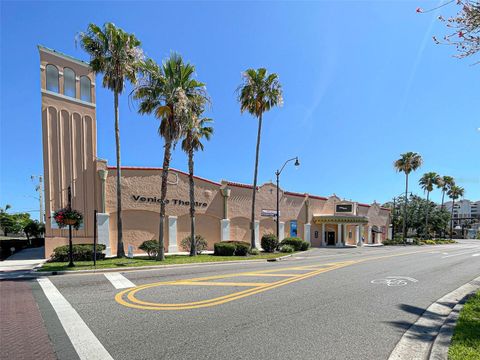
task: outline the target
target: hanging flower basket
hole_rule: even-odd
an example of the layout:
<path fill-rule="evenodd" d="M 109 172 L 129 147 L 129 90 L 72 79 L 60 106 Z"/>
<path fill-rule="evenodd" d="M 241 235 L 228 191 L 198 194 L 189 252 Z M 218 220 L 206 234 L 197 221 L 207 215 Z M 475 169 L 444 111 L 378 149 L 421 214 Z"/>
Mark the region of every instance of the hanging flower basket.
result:
<path fill-rule="evenodd" d="M 53 217 L 59 228 L 63 228 L 70 225 L 77 231 L 83 223 L 83 215 L 78 211 L 67 207 L 67 208 L 60 209 L 54 212 Z"/>

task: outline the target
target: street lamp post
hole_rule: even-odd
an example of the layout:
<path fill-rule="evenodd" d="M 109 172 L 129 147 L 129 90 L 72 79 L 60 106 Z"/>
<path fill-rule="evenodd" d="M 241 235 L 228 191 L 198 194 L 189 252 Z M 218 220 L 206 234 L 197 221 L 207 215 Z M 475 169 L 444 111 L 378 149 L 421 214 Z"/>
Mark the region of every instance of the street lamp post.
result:
<path fill-rule="evenodd" d="M 276 194 L 276 234 L 278 241 L 279 239 L 279 178 L 281 173 L 288 162 L 295 160 L 294 164 L 297 168 L 300 164 L 298 158 L 299 157 L 295 157 L 286 161 L 283 165 L 279 171 L 278 169 L 275 173 L 276 177 L 276 187 L 277 185 Z"/>

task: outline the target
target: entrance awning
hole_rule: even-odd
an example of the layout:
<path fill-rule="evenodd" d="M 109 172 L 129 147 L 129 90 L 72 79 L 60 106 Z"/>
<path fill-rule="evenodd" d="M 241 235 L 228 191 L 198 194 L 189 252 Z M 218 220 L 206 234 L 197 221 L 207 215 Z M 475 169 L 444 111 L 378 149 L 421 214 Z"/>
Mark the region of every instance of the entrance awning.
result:
<path fill-rule="evenodd" d="M 341 223 L 360 224 L 364 224 L 368 223 L 368 218 L 364 216 L 346 215 L 313 215 L 313 221 L 315 224 L 330 223 Z"/>
<path fill-rule="evenodd" d="M 372 228 L 372 232 L 377 233 L 384 233 L 380 230 L 379 230 L 377 226 L 373 226 Z"/>

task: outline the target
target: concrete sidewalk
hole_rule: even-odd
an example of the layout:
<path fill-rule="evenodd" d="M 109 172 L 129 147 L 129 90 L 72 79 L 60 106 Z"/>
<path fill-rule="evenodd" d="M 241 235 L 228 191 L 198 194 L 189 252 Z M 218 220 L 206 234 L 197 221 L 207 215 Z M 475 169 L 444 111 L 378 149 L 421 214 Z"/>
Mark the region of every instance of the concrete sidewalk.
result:
<path fill-rule="evenodd" d="M 14 254 L 5 260 L 0 262 L 0 279 L 5 278 L 20 277 L 24 276 L 28 274 L 35 268 L 46 262 L 47 259 L 44 259 L 44 247 L 40 247 L 36 248 L 30 248 L 22 250 Z"/>

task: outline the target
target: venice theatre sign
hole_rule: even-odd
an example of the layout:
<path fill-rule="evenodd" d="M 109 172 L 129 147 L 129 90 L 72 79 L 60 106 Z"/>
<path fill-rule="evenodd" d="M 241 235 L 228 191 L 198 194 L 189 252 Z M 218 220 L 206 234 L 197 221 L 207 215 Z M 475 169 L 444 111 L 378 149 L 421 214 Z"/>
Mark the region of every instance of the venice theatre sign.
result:
<path fill-rule="evenodd" d="M 161 198 L 159 197 L 153 196 L 132 195 L 132 200 L 133 198 L 134 202 L 140 203 L 153 204 L 160 204 L 161 202 Z M 190 201 L 178 199 L 166 199 L 165 201 L 166 205 L 183 206 L 190 206 Z M 205 202 L 197 202 L 196 200 L 195 204 L 195 208 L 196 207 L 206 208 L 209 205 Z"/>

